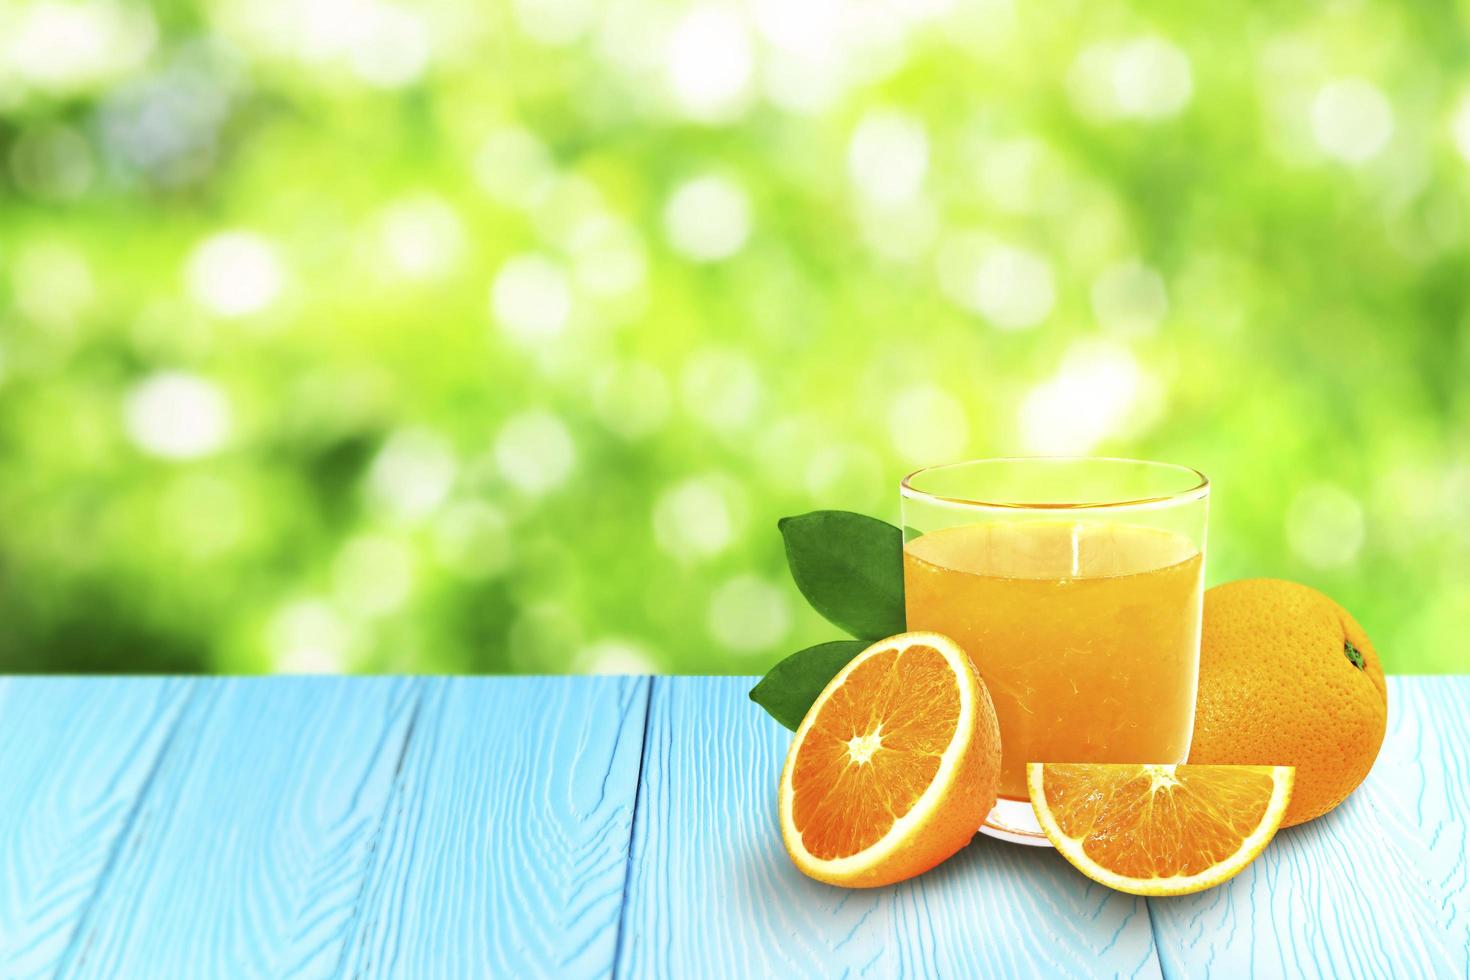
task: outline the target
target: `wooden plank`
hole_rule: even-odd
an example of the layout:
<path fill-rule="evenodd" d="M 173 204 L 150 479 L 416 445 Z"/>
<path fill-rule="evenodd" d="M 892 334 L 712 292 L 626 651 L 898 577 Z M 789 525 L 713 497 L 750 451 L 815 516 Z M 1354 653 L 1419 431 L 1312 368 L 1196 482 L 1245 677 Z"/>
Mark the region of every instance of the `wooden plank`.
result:
<path fill-rule="evenodd" d="M 1150 901 L 1160 958 L 1169 977 L 1381 976 L 1466 977 L 1470 972 L 1470 898 L 1467 894 L 1470 802 L 1470 678 L 1394 678 L 1390 678 L 1390 728 L 1378 760 L 1365 783 L 1337 809 L 1319 820 L 1281 832 L 1260 858 L 1227 885 L 1193 896 Z"/>
<path fill-rule="evenodd" d="M 106 681 L 72 678 L 0 678 L 0 977 L 13 978 L 52 975 L 110 859 L 187 700 L 193 683 L 187 680 L 124 678 Z"/>
<path fill-rule="evenodd" d="M 1395 816 L 1397 833 L 1423 845 L 1429 856 L 1423 867 L 1431 883 L 1430 895 L 1438 899 L 1438 926 L 1451 941 L 1458 935 L 1464 976 L 1470 976 L 1470 676 L 1407 676 L 1389 678 L 1393 699 L 1384 762 L 1375 765 L 1374 792 Z"/>
<path fill-rule="evenodd" d="M 343 974 L 396 977 L 606 976 L 613 961 L 637 788 L 650 681 L 645 678 L 527 678 L 459 678 L 434 682 L 389 811 L 343 964 Z"/>
<path fill-rule="evenodd" d="M 1144 901 L 1093 885 L 1050 850 L 1003 844 L 982 836 L 935 871 L 896 886 L 873 890 L 844 890 L 813 882 L 794 869 L 780 844 L 775 794 L 790 735 L 745 697 L 754 678 L 659 678 L 654 688 L 618 974 L 633 977 L 717 976 L 1159 976 Z"/>
<path fill-rule="evenodd" d="M 326 975 L 336 968 L 414 716 L 418 682 L 405 679 L 273 678 L 203 681 L 136 811 L 125 837 L 61 963 L 61 976 L 183 977 Z"/>

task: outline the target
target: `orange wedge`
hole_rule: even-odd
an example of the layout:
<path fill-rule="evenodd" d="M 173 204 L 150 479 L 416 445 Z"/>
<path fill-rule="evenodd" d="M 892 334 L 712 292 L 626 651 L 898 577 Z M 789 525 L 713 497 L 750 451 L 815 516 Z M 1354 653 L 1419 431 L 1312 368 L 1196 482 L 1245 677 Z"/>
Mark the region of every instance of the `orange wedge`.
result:
<path fill-rule="evenodd" d="M 947 859 L 971 839 L 994 804 L 1000 763 L 1000 732 L 991 699 L 965 652 L 946 636 L 911 631 L 875 643 L 849 662 L 828 684 L 807 713 L 788 751 L 778 795 L 784 844 L 797 868 L 817 880 L 850 887 L 876 887 L 912 877 Z"/>
<path fill-rule="evenodd" d="M 1144 896 L 1182 895 L 1200 891 L 1230 879 L 1260 854 L 1279 827 L 1291 796 L 1295 770 L 1291 767 L 1274 766 L 1029 763 L 1028 788 L 1037 819 L 1056 849 L 1083 874 L 1114 889 Z"/>

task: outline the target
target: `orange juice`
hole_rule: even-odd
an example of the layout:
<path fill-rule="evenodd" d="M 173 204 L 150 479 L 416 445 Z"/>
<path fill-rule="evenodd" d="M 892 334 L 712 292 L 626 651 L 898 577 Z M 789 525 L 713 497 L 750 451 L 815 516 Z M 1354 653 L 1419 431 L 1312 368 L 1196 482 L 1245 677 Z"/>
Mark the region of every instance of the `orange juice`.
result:
<path fill-rule="evenodd" d="M 1138 526 L 1041 522 L 980 524 L 935 531 L 905 543 L 904 575 L 908 629 L 946 633 L 968 652 L 987 684 L 999 718 L 1002 742 L 1001 796 L 1027 800 L 1025 765 L 1028 761 L 1176 763 L 1186 761 L 1193 725 L 1202 601 L 1202 554 L 1189 540 L 1166 531 Z"/>

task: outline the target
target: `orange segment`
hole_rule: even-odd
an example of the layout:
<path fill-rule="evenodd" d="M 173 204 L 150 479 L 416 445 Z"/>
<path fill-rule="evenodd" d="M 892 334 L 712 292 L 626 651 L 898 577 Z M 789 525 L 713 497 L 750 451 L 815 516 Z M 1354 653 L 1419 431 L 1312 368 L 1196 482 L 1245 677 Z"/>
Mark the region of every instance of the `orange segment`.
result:
<path fill-rule="evenodd" d="M 1032 763 L 1028 765 L 1028 784 L 1032 805 L 1047 836 L 1067 860 L 1092 879 L 1121 891 L 1144 895 L 1179 895 L 1202 890 L 1232 878 L 1262 851 L 1278 829 L 1290 799 L 1294 773 L 1292 767 L 1254 766 Z"/>
<path fill-rule="evenodd" d="M 938 863 L 968 842 L 994 803 L 999 764 L 999 732 L 992 704 L 967 655 L 948 638 L 932 633 L 905 633 L 874 644 L 845 666 L 817 698 L 793 740 L 782 776 L 780 803 L 783 838 L 796 866 L 812 877 L 836 884 L 873 887 L 910 877 Z"/>

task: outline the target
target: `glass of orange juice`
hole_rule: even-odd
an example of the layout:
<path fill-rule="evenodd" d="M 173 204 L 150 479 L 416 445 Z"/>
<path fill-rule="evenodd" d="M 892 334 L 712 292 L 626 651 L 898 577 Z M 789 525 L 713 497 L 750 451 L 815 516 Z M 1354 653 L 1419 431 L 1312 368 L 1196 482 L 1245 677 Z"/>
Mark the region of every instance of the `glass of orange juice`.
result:
<path fill-rule="evenodd" d="M 1204 555 L 1209 483 L 1196 469 L 1162 463 L 1110 458 L 1022 458 L 981 460 L 924 468 L 901 481 L 907 628 L 948 634 L 967 651 L 989 688 L 999 719 L 1002 744 L 1000 800 L 981 831 L 1006 839 L 1046 844 L 1027 799 L 1026 762 L 1185 762 L 1194 722 L 1202 607 Z"/>

